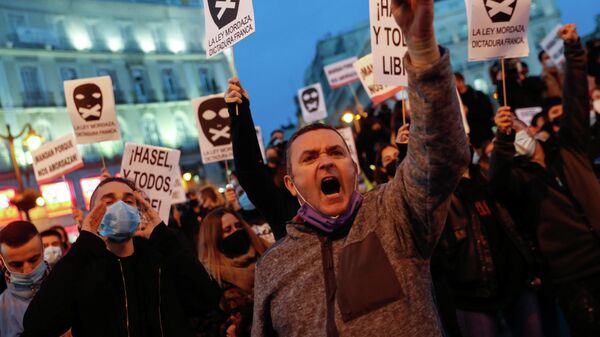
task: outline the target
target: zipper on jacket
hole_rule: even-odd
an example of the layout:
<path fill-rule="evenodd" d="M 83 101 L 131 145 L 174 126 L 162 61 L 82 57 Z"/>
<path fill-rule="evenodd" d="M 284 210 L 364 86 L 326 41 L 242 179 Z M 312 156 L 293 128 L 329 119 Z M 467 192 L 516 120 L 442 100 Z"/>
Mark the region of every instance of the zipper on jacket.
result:
<path fill-rule="evenodd" d="M 161 293 L 161 269 L 159 266 L 158 273 L 158 311 L 159 323 L 161 334 L 162 337 L 164 337 L 164 334 L 162 320 L 161 308 L 162 304 Z"/>
<path fill-rule="evenodd" d="M 120 269 L 123 283 L 125 298 L 126 321 L 127 335 L 128 336 L 130 336 L 129 320 L 128 301 L 126 285 L 126 283 L 122 264 L 121 259 L 118 259 Z"/>

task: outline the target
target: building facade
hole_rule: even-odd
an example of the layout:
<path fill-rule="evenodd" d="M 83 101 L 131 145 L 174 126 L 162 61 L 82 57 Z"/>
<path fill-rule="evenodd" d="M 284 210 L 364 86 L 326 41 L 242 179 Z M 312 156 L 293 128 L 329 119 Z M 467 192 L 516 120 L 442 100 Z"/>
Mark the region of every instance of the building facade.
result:
<path fill-rule="evenodd" d="M 118 119 L 123 141 L 107 142 L 80 147 L 86 167 L 66 176 L 73 202 L 80 208 L 84 207 L 84 192 L 80 180 L 99 175 L 103 160 L 113 174 L 119 171 L 121 155 L 125 141 L 182 149 L 181 170 L 197 175 L 197 179 L 211 179 L 221 183 L 225 178 L 219 165 L 202 165 L 199 153 L 195 119 L 190 102 L 192 98 L 222 92 L 231 73 L 227 59 L 222 55 L 206 60 L 204 45 L 204 18 L 201 0 L 106 0 L 84 1 L 58 0 L 30 0 L 26 1 L 0 0 L 0 134 L 6 135 L 5 125 L 9 125 L 15 134 L 28 123 L 46 140 L 52 140 L 73 132 L 65 104 L 63 80 L 109 75 L 112 79 Z M 13 189 L 17 186 L 7 145 L 0 146 L 0 189 Z M 38 188 L 31 168 L 29 151 L 20 140 L 15 140 L 17 163 L 22 169 L 26 187 Z M 0 213 L 5 204 L 0 199 Z"/>
<path fill-rule="evenodd" d="M 360 83 L 354 83 L 348 88 L 346 87 L 331 91 L 322 67 L 348 57 L 356 56 L 361 57 L 371 52 L 369 22 L 365 22 L 340 35 L 326 37 L 317 43 L 315 59 L 305 73 L 305 85 L 321 82 L 325 93 L 329 115 L 327 122 L 336 125 L 341 124 L 340 118 L 342 113 L 350 109 L 356 110 L 351 88 L 355 91 L 363 106 L 368 106 L 370 102 Z M 448 48 L 451 53 L 451 60 L 454 70 L 463 73 L 468 83 L 477 89 L 491 95 L 496 90 L 488 75 L 488 69 L 492 62 L 468 62 L 468 30 L 465 4 L 464 0 L 435 0 L 435 19 L 434 23 L 438 43 Z M 529 37 L 530 56 L 522 60 L 529 64 L 530 74 L 540 74 L 541 66 L 536 58 L 541 48 L 538 43 L 555 27 L 560 23 L 560 14 L 553 0 L 532 0 L 528 39 Z"/>

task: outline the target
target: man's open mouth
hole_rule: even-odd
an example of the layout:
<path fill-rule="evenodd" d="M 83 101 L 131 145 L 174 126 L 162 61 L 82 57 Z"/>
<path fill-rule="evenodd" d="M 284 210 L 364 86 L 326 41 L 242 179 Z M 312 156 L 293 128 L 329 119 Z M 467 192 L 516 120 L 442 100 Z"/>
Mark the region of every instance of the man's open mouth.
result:
<path fill-rule="evenodd" d="M 339 193 L 340 191 L 340 185 L 339 180 L 335 177 L 325 177 L 321 182 L 321 190 L 325 195 L 329 195 Z"/>

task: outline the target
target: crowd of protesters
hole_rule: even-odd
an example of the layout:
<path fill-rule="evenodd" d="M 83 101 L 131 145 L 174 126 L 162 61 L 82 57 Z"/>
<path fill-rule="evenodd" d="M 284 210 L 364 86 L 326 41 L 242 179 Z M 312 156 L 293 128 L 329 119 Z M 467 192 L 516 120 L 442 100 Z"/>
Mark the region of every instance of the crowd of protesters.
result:
<path fill-rule="evenodd" d="M 130 181 L 105 174 L 91 197 L 89 214 L 77 216 L 81 234 L 72 246 L 61 225 L 41 232 L 28 221 L 11 222 L 0 231 L 0 265 L 4 275 L 0 283 L 0 337 L 99 336 L 328 336 L 572 337 L 600 336 L 600 103 L 599 54 L 593 41 L 584 49 L 574 25 L 563 26 L 558 34 L 565 44 L 565 64 L 556 66 L 544 52 L 538 56 L 543 70 L 540 76 L 530 76 L 527 65 L 519 60 L 507 60 L 505 93 L 497 64 L 490 68 L 491 80 L 498 85 L 497 101 L 467 85 L 468 78 L 451 70 L 449 50 L 437 45 L 433 29 L 433 1 L 422 1 L 416 8 L 394 1 L 394 18 L 407 36 L 408 101 L 390 101 L 369 109 L 355 137 L 359 163 L 352 161 L 349 148 L 335 128 L 320 123 L 305 126 L 287 141 L 279 129 L 273 132 L 263 157 L 256 135 L 248 95 L 238 77 L 230 79 L 225 97 L 230 113 L 235 168 L 223 193 L 211 184 L 187 191 L 187 203 L 173 206 L 168 224 L 162 221 L 145 196 Z M 531 122 L 518 119 L 517 109 L 541 107 Z M 465 113 L 470 133 L 465 132 L 461 110 Z"/>

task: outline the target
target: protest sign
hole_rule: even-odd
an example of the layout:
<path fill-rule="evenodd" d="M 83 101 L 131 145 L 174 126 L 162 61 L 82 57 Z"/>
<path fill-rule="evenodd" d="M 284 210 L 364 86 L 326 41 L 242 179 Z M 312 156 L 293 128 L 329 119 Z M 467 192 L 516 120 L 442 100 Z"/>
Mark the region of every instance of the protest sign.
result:
<path fill-rule="evenodd" d="M 81 156 L 76 145 L 75 137 L 71 134 L 44 144 L 36 150 L 31 152 L 33 168 L 36 179 L 38 183 L 43 183 L 55 179 L 84 166 Z"/>
<path fill-rule="evenodd" d="M 175 184 L 175 179 L 180 179 L 180 176 L 176 176 L 179 167 L 180 151 L 171 149 L 140 144 L 126 143 L 123 155 L 120 173 L 122 177 L 135 183 L 136 188 L 142 190 L 150 199 L 150 203 L 155 210 L 159 213 L 161 219 L 166 223 L 169 221 L 169 213 L 172 201 L 171 198 Z"/>
<path fill-rule="evenodd" d="M 563 64 L 567 61 L 564 55 L 564 42 L 558 35 L 559 30 L 563 26 L 560 24 L 550 31 L 550 33 L 539 43 L 543 49 L 550 57 L 553 63 L 558 66 Z"/>
<path fill-rule="evenodd" d="M 341 134 L 344 139 L 350 150 L 350 153 L 353 160 L 356 164 L 358 169 L 359 174 L 360 172 L 360 167 L 358 157 L 358 155 L 355 143 L 352 128 L 348 127 L 344 127 L 346 128 L 340 128 L 336 130 Z"/>
<path fill-rule="evenodd" d="M 328 80 L 329 84 L 332 89 L 336 89 L 342 87 L 351 83 L 359 79 L 353 64 L 357 61 L 357 57 L 353 57 L 325 66 L 324 71 Z"/>
<path fill-rule="evenodd" d="M 304 121 L 308 124 L 322 120 L 327 117 L 327 109 L 322 87 L 320 83 L 317 83 L 303 88 L 298 91 L 299 104 L 301 108 Z"/>
<path fill-rule="evenodd" d="M 392 14 L 392 0 L 369 0 L 371 36 L 371 44 L 373 57 L 374 77 L 374 83 L 395 86 L 408 86 L 408 79 L 404 61 L 404 55 L 408 51 L 405 36 L 396 22 Z"/>
<path fill-rule="evenodd" d="M 75 136 L 78 144 L 88 144 L 106 141 L 119 140 L 121 137 L 116 115 L 112 81 L 109 76 L 64 81 L 64 89 L 66 106 L 75 132 Z"/>
<path fill-rule="evenodd" d="M 527 37 L 531 0 L 464 0 L 467 11 L 469 34 L 469 61 L 477 61 L 501 58 L 512 58 L 525 57 L 529 55 L 529 49 Z"/>
<path fill-rule="evenodd" d="M 193 99 L 192 103 L 199 133 L 199 143 L 202 159 L 204 164 L 233 159 L 233 153 L 231 139 L 230 118 L 227 106 L 222 94 L 217 94 Z"/>
<path fill-rule="evenodd" d="M 180 167 L 177 165 L 175 173 L 173 177 L 174 183 L 174 187 L 171 194 L 171 198 L 172 204 L 179 204 L 187 202 L 187 200 L 181 179 L 182 176 Z"/>
<path fill-rule="evenodd" d="M 260 149 L 262 157 L 264 162 L 266 162 L 266 157 L 264 143 L 263 141 L 261 127 L 257 126 L 255 126 L 256 133 Z"/>
<path fill-rule="evenodd" d="M 204 0 L 204 16 L 205 26 L 206 54 L 208 58 L 212 57 L 226 49 L 233 47 L 233 45 L 245 38 L 255 31 L 255 25 L 253 5 L 252 0 Z"/>
<path fill-rule="evenodd" d="M 396 93 L 400 92 L 403 88 L 399 86 L 389 86 L 381 84 L 375 84 L 374 79 L 374 70 L 372 53 L 366 56 L 365 56 L 354 63 L 354 66 L 365 91 L 375 106 L 390 98 L 394 97 Z"/>
<path fill-rule="evenodd" d="M 530 107 L 517 109 L 516 108 L 515 113 L 519 119 L 528 125 L 531 125 L 532 120 L 535 115 L 542 112 L 544 108 L 537 106 L 539 107 Z"/>

